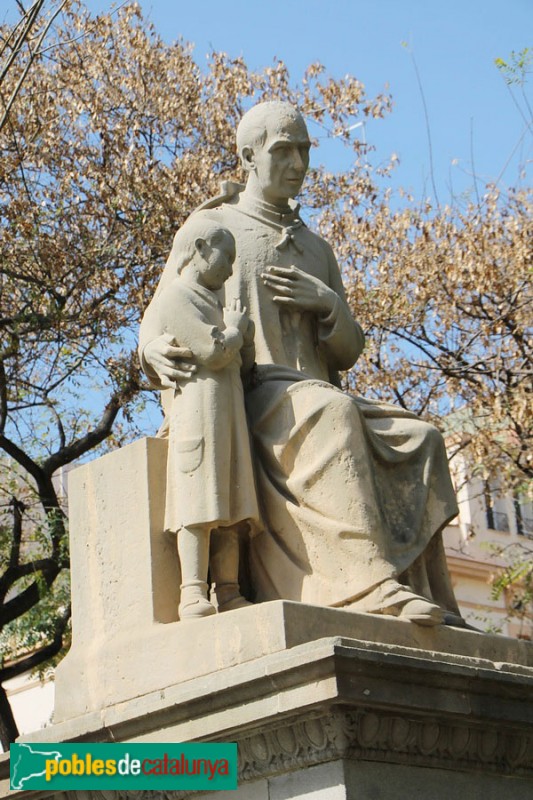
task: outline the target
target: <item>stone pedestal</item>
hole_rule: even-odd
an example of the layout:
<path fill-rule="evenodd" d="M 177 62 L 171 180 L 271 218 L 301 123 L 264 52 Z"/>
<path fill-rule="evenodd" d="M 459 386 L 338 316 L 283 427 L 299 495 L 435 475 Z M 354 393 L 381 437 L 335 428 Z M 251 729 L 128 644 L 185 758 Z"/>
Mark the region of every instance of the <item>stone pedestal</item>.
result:
<path fill-rule="evenodd" d="M 533 787 L 533 668 L 474 655 L 444 653 L 445 637 L 440 652 L 386 642 L 409 633 L 410 623 L 377 619 L 375 629 L 382 639 L 381 643 L 344 636 L 325 636 L 181 681 L 70 719 L 23 739 L 28 742 L 83 741 L 171 742 L 188 741 L 237 741 L 239 746 L 239 791 L 221 793 L 221 800 L 355 799 L 359 800 L 448 799 L 456 794 L 473 800 L 530 799 Z M 245 609 L 198 622 L 195 633 L 209 649 L 209 633 L 217 623 L 221 634 L 241 628 L 243 647 L 268 620 L 279 641 L 291 642 L 306 629 L 322 633 L 328 625 L 351 626 L 353 631 L 373 623 L 366 616 L 278 601 L 260 608 Z M 530 649 L 510 640 L 466 632 L 450 633 L 465 651 L 470 640 L 473 652 L 501 655 L 503 646 L 516 662 Z M 176 800 L 190 795 L 172 792 Z M 439 634 L 433 633 L 433 644 L 439 644 Z M 168 660 L 177 654 L 169 649 Z"/>
<path fill-rule="evenodd" d="M 71 482 L 74 644 L 57 671 L 57 710 L 53 726 L 23 739 L 29 742 L 91 741 L 149 742 L 236 741 L 239 746 L 239 790 L 221 793 L 221 800 L 447 800 L 455 795 L 475 800 L 525 800 L 533 795 L 533 647 L 528 643 L 463 630 L 424 628 L 400 620 L 282 601 L 259 605 L 189 623 L 176 622 L 173 598 L 179 577 L 173 545 L 161 535 L 165 442 L 144 440 L 74 471 Z M 216 793 L 194 794 L 200 800 L 213 800 Z M 187 798 L 189 793 L 171 792 L 164 797 Z"/>

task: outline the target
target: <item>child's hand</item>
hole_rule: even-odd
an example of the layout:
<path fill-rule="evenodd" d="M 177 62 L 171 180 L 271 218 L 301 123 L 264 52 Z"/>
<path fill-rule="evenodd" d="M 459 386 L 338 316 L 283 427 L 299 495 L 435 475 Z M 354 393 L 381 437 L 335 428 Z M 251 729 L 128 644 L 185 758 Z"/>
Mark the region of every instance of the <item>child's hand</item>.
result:
<path fill-rule="evenodd" d="M 233 299 L 229 306 L 224 308 L 223 314 L 224 316 L 224 321 L 227 327 L 233 327 L 238 329 L 243 334 L 247 331 L 249 323 L 246 307 L 243 307 L 239 299 Z"/>

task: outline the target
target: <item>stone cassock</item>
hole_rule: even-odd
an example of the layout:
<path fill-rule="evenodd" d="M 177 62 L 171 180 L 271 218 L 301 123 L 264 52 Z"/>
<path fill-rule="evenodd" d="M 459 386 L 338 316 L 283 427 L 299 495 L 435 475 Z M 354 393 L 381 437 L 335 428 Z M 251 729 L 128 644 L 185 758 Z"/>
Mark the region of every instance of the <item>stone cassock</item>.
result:
<path fill-rule="evenodd" d="M 399 614 L 408 597 L 399 584 L 407 584 L 418 595 L 457 615 L 458 611 L 449 580 L 440 532 L 457 511 L 443 441 L 437 430 L 414 415 L 394 406 L 347 395 L 338 388 L 337 370 L 351 368 L 363 349 L 364 337 L 359 325 L 351 318 L 336 260 L 329 245 L 306 227 L 291 196 L 283 203 L 269 203 L 250 178 L 246 187 L 229 183 L 221 196 L 205 203 L 195 214 L 209 215 L 231 231 L 237 244 L 233 275 L 225 285 L 225 298 L 240 297 L 255 325 L 256 376 L 246 395 L 248 422 L 253 444 L 258 498 L 264 527 L 251 541 L 250 578 L 256 602 L 280 598 L 324 605 L 352 607 L 357 610 Z M 280 304 L 264 276 L 274 267 L 291 267 L 313 277 L 316 285 L 335 292 L 334 302 L 327 315 Z M 141 328 L 141 352 L 162 333 L 153 302 L 146 312 Z M 291 128 L 280 123 L 274 131 L 268 129 L 267 143 L 276 136 L 290 141 Z M 173 277 L 176 252 L 171 253 L 157 292 Z M 145 359 L 144 368 L 156 386 L 157 375 Z M 299 114 L 294 125 L 307 132 Z"/>

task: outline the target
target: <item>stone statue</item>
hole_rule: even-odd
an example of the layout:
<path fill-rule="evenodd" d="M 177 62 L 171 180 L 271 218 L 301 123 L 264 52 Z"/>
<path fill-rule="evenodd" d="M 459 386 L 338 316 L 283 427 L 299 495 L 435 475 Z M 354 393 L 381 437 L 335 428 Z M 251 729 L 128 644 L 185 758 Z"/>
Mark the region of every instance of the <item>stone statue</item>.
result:
<path fill-rule="evenodd" d="M 249 577 L 255 602 L 282 599 L 397 616 L 423 625 L 461 624 L 446 566 L 440 531 L 457 512 L 443 441 L 438 431 L 412 414 L 391 405 L 351 396 L 340 391 L 337 371 L 352 367 L 364 347 L 362 328 L 351 318 L 336 260 L 328 244 L 303 224 L 295 199 L 302 185 L 309 162 L 310 139 L 302 115 L 288 103 L 270 102 L 257 105 L 244 115 L 237 132 L 237 148 L 248 176 L 246 186 L 226 183 L 221 196 L 208 201 L 195 211 L 178 234 L 155 297 L 146 312 L 141 326 L 140 353 L 143 366 L 153 385 L 161 388 L 165 410 L 176 392 L 168 384 L 186 388 L 198 363 L 192 346 L 188 349 L 170 343 L 158 309 L 158 297 L 175 278 L 184 233 L 200 219 L 231 230 L 236 244 L 235 270 L 224 286 L 226 298 L 239 298 L 255 326 L 256 367 L 245 393 L 248 425 L 253 445 L 256 488 L 261 514 L 261 528 L 250 540 Z"/>
<path fill-rule="evenodd" d="M 211 565 L 212 579 L 217 582 L 218 611 L 250 605 L 240 594 L 238 587 L 238 547 L 233 546 L 234 532 L 222 530 L 243 521 L 257 522 L 259 518 L 256 497 L 240 370 L 249 371 L 254 362 L 253 328 L 238 298 L 224 309 L 215 293 L 231 275 L 235 254 L 235 242 L 231 233 L 217 222 L 198 215 L 178 235 L 178 257 L 173 278 L 158 295 L 155 303 L 159 325 L 171 345 L 189 348 L 196 370 L 189 380 L 171 387 L 173 396 L 168 415 L 169 439 L 165 517 L 165 530 L 176 533 L 181 572 L 180 619 L 208 616 L 217 611 L 207 598 L 210 534 L 214 529 L 218 535 L 217 557 Z M 223 588 L 216 568 L 221 562 L 226 579 Z"/>

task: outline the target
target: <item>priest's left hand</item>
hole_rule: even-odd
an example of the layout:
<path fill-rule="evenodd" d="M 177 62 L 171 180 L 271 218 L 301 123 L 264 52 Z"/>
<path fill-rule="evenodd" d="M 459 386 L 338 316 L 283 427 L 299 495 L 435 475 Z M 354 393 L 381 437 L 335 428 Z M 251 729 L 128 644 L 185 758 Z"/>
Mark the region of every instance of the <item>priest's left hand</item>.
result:
<path fill-rule="evenodd" d="M 304 311 L 311 311 L 326 316 L 332 312 L 336 302 L 337 294 L 319 279 L 293 265 L 289 267 L 270 266 L 260 275 L 266 286 L 274 292 L 273 301 L 280 305 Z"/>

